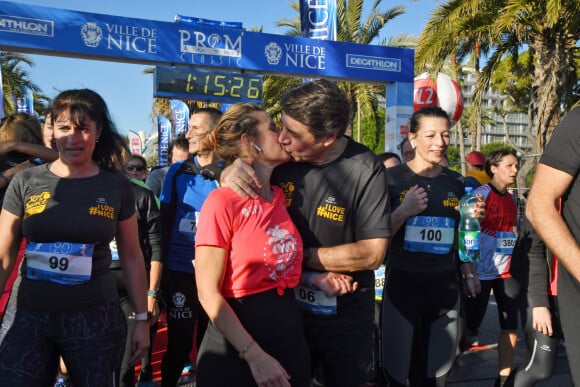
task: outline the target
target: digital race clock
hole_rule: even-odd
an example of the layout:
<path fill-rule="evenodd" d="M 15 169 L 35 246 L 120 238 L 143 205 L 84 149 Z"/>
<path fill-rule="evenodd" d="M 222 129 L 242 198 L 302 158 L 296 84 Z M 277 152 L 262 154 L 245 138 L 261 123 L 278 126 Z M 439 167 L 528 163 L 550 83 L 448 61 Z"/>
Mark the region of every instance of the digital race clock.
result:
<path fill-rule="evenodd" d="M 157 66 L 155 69 L 155 86 L 154 97 L 175 97 L 193 99 L 201 99 L 222 102 L 253 102 L 260 103 L 262 100 L 262 76 L 254 74 L 207 71 L 203 70 L 167 67 Z"/>

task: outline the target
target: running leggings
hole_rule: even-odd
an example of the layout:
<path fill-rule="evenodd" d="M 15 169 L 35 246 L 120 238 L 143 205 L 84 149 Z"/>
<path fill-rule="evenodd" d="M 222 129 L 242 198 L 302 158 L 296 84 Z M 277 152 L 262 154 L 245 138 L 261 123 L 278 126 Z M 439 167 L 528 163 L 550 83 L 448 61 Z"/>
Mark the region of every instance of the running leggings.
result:
<path fill-rule="evenodd" d="M 510 375 L 504 387 L 533 387 L 537 383 L 550 378 L 552 374 L 557 355 L 560 338 L 562 337 L 558 311 L 557 301 L 555 297 L 549 297 L 550 307 L 552 314 L 552 324 L 554 332 L 552 336 L 548 336 L 533 330 L 533 309 L 526 300 L 522 299 L 524 305 L 521 306 L 521 312 L 522 322 L 526 335 L 528 355 L 526 362 L 515 369 Z"/>
<path fill-rule="evenodd" d="M 387 278 L 383 299 L 382 326 L 382 354 L 383 368 L 391 386 L 405 386 L 408 380 L 410 386 L 444 386 L 447 375 L 453 364 L 457 348 L 459 335 L 459 282 L 455 271 L 443 272 L 413 272 L 391 269 Z"/>

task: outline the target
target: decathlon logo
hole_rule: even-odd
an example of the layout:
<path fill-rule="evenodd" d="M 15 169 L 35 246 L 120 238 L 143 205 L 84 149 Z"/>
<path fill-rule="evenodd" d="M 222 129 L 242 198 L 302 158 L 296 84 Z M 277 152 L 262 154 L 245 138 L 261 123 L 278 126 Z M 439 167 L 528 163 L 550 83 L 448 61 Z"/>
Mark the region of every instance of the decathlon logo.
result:
<path fill-rule="evenodd" d="M 14 16 L 4 15 L 0 15 L 0 32 L 7 32 L 49 37 L 54 37 L 54 22 L 49 20 L 35 19 Z"/>
<path fill-rule="evenodd" d="M 81 29 L 81 36 L 86 46 L 91 47 L 98 47 L 103 37 L 103 32 L 101 28 L 94 22 L 87 22 Z"/>
<path fill-rule="evenodd" d="M 401 61 L 400 59 L 369 56 L 361 55 L 347 54 L 347 60 L 346 67 L 380 71 L 401 72 Z"/>

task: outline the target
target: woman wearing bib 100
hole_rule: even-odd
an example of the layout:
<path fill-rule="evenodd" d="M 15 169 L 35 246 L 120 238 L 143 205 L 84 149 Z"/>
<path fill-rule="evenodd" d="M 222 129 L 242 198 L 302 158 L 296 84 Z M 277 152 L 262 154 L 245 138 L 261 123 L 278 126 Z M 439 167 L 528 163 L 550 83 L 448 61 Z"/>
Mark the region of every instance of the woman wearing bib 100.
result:
<path fill-rule="evenodd" d="M 392 240 L 386 263 L 388 270 L 383 297 L 382 336 L 383 368 L 391 386 L 443 386 L 454 360 L 459 336 L 458 326 L 460 297 L 460 289 L 457 271 L 455 240 L 460 215 L 455 208 L 464 192 L 463 176 L 439 164 L 450 142 L 450 123 L 447 113 L 439 107 L 426 107 L 414 113 L 410 122 L 409 140 L 415 151 L 415 157 L 407 163 L 387 169 L 388 190 L 393 210 L 391 215 L 393 230 L 397 230 Z M 474 297 L 479 291 L 479 285 L 471 263 L 459 265 L 468 291 Z"/>
<path fill-rule="evenodd" d="M 54 385 L 60 354 L 65 361 L 73 386 L 107 387 L 115 384 L 114 374 L 122 359 L 127 328 L 125 319 L 119 303 L 115 280 L 109 269 L 111 262 L 110 241 L 115 237 L 129 295 L 135 310 L 136 326 L 132 336 L 132 355 L 129 362 L 135 364 L 149 347 L 149 327 L 147 316 L 145 268 L 137 234 L 134 197 L 129 179 L 113 168 L 116 132 L 103 99 L 90 89 L 63 91 L 52 103 L 52 113 L 55 139 L 59 155 L 57 161 L 28 169 L 16 175 L 8 187 L 0 216 L 0 289 L 14 266 L 17 250 L 23 237 L 28 241 L 24 260 L 3 320 L 0 332 L 0 379 L 3 385 L 35 387 Z"/>

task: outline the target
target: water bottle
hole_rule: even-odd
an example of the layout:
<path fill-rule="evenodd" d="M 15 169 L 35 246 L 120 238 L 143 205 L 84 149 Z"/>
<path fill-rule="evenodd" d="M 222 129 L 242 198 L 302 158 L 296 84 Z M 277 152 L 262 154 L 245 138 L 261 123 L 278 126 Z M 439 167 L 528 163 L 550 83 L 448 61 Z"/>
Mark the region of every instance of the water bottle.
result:
<path fill-rule="evenodd" d="M 479 202 L 479 199 L 472 193 L 473 187 L 465 187 L 465 194 L 461 199 L 459 203 L 460 219 L 458 231 L 458 237 L 459 257 L 462 262 L 474 262 L 480 259 L 480 225 L 479 221 L 475 216 L 475 204 Z"/>

